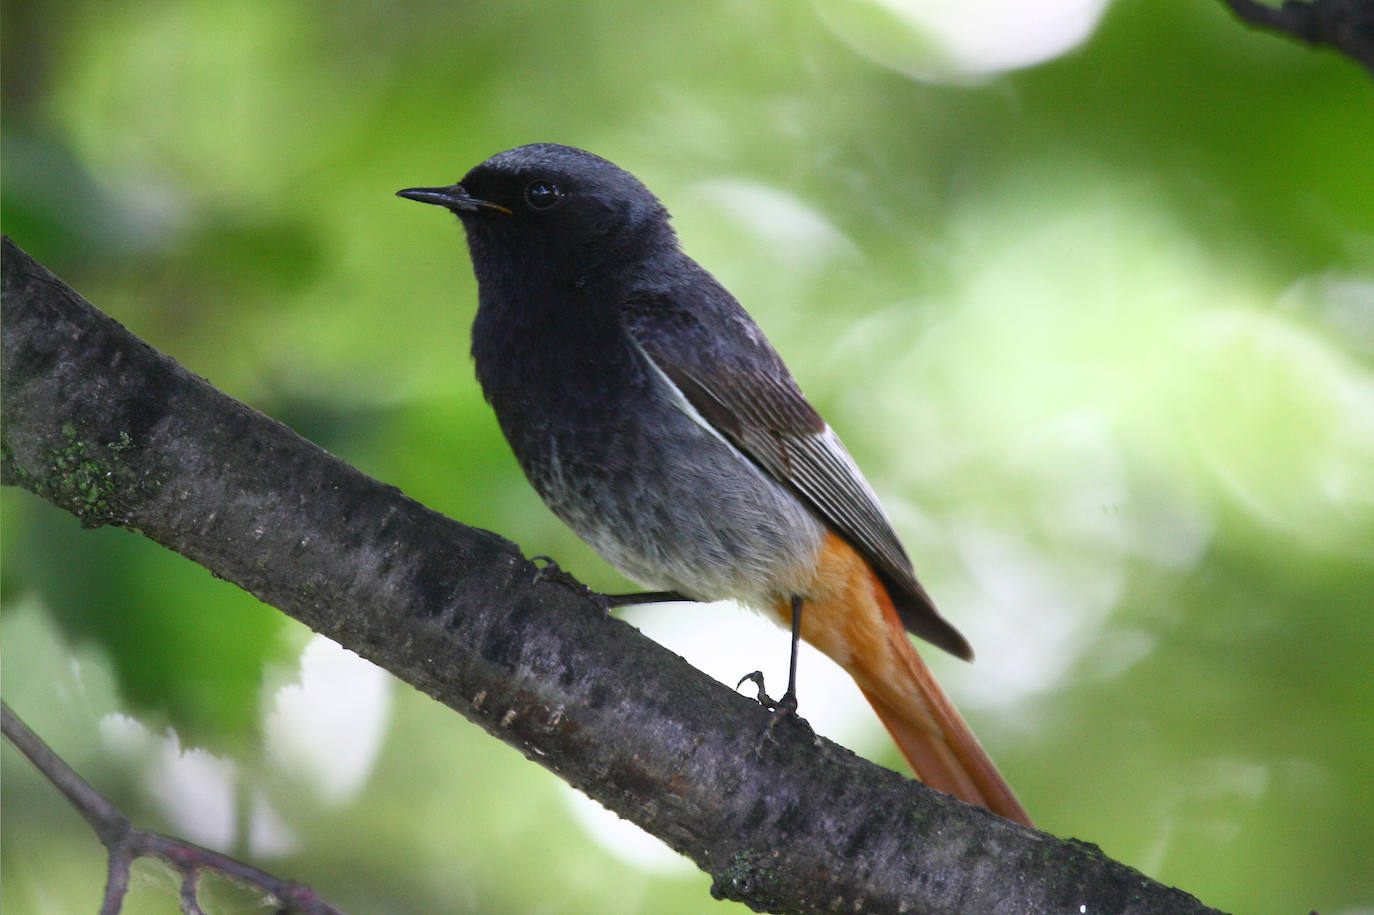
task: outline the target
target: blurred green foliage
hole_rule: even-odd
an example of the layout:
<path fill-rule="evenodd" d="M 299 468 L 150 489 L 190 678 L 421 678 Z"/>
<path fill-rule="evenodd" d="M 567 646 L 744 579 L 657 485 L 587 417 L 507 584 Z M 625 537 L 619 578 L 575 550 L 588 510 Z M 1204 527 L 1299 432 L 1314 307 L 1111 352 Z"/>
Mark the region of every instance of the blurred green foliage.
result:
<path fill-rule="evenodd" d="M 3 231 L 97 305 L 204 377 L 426 504 L 550 555 L 601 589 L 626 586 L 544 510 L 521 478 L 473 381 L 465 343 L 476 292 L 454 221 L 391 196 L 398 187 L 451 181 L 496 150 L 543 139 L 587 147 L 638 173 L 674 211 L 683 241 L 754 313 L 883 495 L 932 592 L 980 650 L 974 667 L 935 662 L 1030 809 L 1048 831 L 1093 840 L 1111 854 L 1228 911 L 1349 913 L 1374 907 L 1374 727 L 1374 142 L 1374 94 L 1360 66 L 1239 25 L 1218 2 L 1118 3 L 1081 47 L 1025 71 L 937 84 L 885 69 L 841 42 L 811 5 L 772 3 L 279 3 L 259 0 L 3 3 Z M 628 862 L 589 837 L 554 778 L 408 688 L 397 688 L 376 760 L 359 792 L 331 802 L 303 787 L 262 734 L 307 633 L 200 569 L 125 531 L 88 531 L 26 493 L 3 492 L 4 698 L 62 753 L 145 825 L 176 826 L 151 748 L 164 733 L 233 761 L 229 848 L 358 912 L 692 912 L 715 909 L 700 873 Z M 98 847 L 80 822 L 7 746 L 4 752 L 4 899 L 11 914 L 92 909 L 103 875 Z M 171 878 L 149 868 L 126 911 L 176 911 Z M 252 831 L 269 806 L 295 839 L 273 853 Z M 142 722 L 141 751 L 119 744 L 120 715 Z M 757 654 L 782 662 L 783 635 Z"/>

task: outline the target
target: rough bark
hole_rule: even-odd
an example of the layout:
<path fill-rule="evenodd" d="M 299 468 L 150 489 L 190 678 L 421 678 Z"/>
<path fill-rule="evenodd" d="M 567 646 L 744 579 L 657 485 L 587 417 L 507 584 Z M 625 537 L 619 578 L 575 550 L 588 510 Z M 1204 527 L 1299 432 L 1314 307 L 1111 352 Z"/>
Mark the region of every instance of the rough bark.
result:
<path fill-rule="evenodd" d="M 696 862 L 714 878 L 713 894 L 773 912 L 999 912 L 1184 913 L 1215 911 L 1104 856 L 1095 846 L 1026 829 L 943 795 L 814 735 L 802 722 L 783 722 L 761 741 L 770 714 L 606 613 L 582 592 L 545 576 L 508 540 L 442 517 L 307 442 L 282 425 L 221 393 L 96 310 L 6 238 L 3 243 L 2 481 L 26 487 L 90 525 L 119 524 L 175 550 L 375 663 L 460 713 Z"/>

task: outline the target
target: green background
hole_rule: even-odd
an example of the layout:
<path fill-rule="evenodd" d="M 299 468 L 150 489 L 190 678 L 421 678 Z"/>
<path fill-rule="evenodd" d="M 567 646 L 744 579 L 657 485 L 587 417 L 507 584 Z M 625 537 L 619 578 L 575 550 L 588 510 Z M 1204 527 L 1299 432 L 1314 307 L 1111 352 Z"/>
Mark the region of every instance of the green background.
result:
<path fill-rule="evenodd" d="M 542 507 L 516 468 L 473 381 L 466 340 L 476 296 L 459 229 L 447 215 L 391 196 L 400 187 L 451 182 L 490 153 L 530 141 L 586 146 L 635 172 L 668 203 L 684 242 L 751 310 L 882 495 L 931 592 L 980 651 L 975 666 L 934 657 L 936 669 L 1043 829 L 1083 839 L 1214 906 L 1239 912 L 1374 912 L 1374 86 L 1358 64 L 1241 26 L 1217 1 L 1117 2 L 1080 48 L 1016 73 L 919 81 L 909 71 L 941 69 L 928 38 L 901 30 L 866 2 L 284 3 L 261 0 L 120 3 L 47 1 L 3 4 L 3 231 L 128 328 L 220 387 L 446 515 L 495 530 L 605 589 L 627 587 Z M 199 568 L 123 530 L 88 530 L 25 492 L 6 488 L 3 497 L 3 695 L 21 716 L 142 825 L 173 830 L 224 823 L 219 844 L 356 912 L 716 912 L 704 874 L 594 839 L 557 779 L 407 687 L 349 668 L 312 694 L 295 681 L 309 633 Z M 3 897 L 8 914 L 93 911 L 103 878 L 103 852 L 76 816 L 8 745 L 3 752 Z M 743 611 L 710 611 L 710 635 L 744 652 L 736 670 L 783 671 L 785 634 L 728 627 Z M 273 718 L 295 688 L 352 711 L 292 745 Z M 889 766 L 901 763 L 865 710 L 840 704 L 836 736 Z M 175 912 L 171 875 L 143 863 L 126 912 Z M 307 758 L 309 747 L 365 749 L 342 784 Z M 252 899 L 215 889 L 222 912 L 253 908 Z M 647 629 L 682 607 L 636 614 Z"/>

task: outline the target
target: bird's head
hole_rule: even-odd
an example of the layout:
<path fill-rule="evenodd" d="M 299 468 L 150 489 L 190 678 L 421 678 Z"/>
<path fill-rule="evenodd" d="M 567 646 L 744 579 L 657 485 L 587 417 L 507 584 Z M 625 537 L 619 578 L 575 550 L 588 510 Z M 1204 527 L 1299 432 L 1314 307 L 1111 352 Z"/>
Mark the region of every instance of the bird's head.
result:
<path fill-rule="evenodd" d="M 635 177 L 607 160 L 577 148 L 542 143 L 518 147 L 497 154 L 473 168 L 456 184 L 444 187 L 409 188 L 398 192 L 399 196 L 448 208 L 463 221 L 479 276 L 491 270 L 535 270 L 579 274 L 599 263 L 627 261 L 675 242 L 663 204 Z"/>

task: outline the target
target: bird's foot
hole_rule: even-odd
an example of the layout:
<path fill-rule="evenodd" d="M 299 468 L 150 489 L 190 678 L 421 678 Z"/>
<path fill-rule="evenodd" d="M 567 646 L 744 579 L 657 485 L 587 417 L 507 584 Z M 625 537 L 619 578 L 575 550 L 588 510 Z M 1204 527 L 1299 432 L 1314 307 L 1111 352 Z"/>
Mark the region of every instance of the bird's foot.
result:
<path fill-rule="evenodd" d="M 563 570 L 553 558 L 546 555 L 538 555 L 530 557 L 532 562 L 545 564 L 537 568 L 534 578 L 535 583 L 546 581 L 562 585 L 591 600 L 603 610 L 609 610 L 613 605 L 606 596 L 592 590 L 569 573 Z"/>
<path fill-rule="evenodd" d="M 801 721 L 797 713 L 798 703 L 794 688 L 790 688 L 780 699 L 774 700 L 765 692 L 764 679 L 761 671 L 754 671 L 741 678 L 736 685 L 737 690 L 746 681 L 754 683 L 758 691 L 757 702 L 772 712 L 769 722 L 758 742 L 755 749 L 756 754 L 761 754 L 765 742 L 778 743 L 773 734 L 775 728 L 784 721 L 790 720 Z"/>

